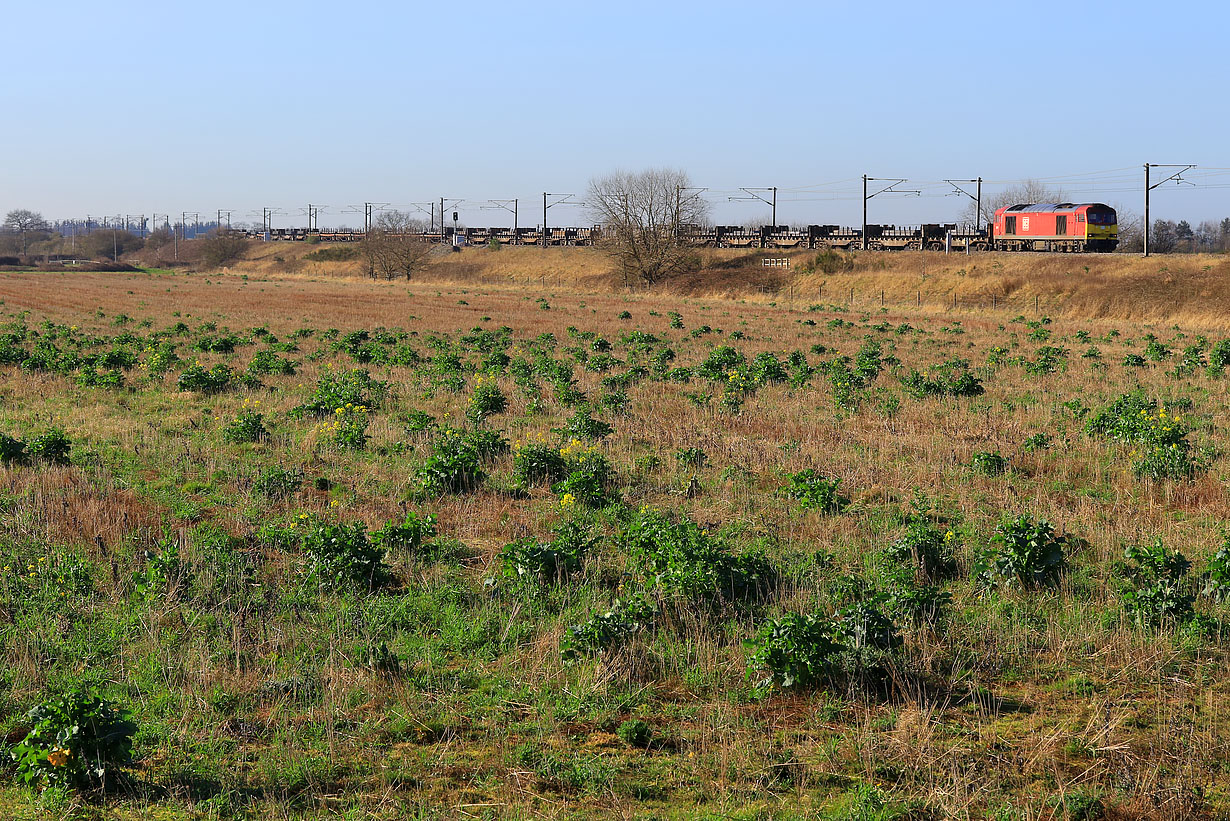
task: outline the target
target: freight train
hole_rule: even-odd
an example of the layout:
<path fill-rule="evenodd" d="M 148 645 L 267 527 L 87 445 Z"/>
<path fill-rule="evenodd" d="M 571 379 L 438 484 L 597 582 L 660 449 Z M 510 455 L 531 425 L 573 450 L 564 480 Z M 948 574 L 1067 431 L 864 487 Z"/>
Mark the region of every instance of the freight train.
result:
<path fill-rule="evenodd" d="M 993 222 L 984 227 L 940 223 L 906 226 L 867 224 L 866 230 L 835 225 L 810 225 L 803 229 L 786 226 L 763 226 L 754 230 L 739 226 L 680 226 L 680 240 L 694 247 L 825 250 L 878 250 L 1088 252 L 1112 252 L 1118 245 L 1116 210 L 1102 203 L 1054 203 L 1050 204 L 1018 204 L 997 209 Z M 587 228 L 551 228 L 545 234 L 538 228 L 468 228 L 453 230 L 419 232 L 408 235 L 426 242 L 473 245 L 584 246 L 595 244 L 602 237 L 601 225 Z M 363 231 L 326 231 L 299 229 L 276 229 L 266 232 L 249 232 L 250 237 L 279 241 L 357 242 L 365 238 Z"/>

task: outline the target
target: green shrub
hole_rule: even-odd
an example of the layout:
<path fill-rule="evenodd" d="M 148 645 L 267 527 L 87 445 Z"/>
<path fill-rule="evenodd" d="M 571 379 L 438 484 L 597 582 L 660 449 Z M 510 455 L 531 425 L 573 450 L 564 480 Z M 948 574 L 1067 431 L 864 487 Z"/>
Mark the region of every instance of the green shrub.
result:
<path fill-rule="evenodd" d="M 690 447 L 677 450 L 674 454 L 677 462 L 681 465 L 692 468 L 701 468 L 707 463 L 707 456 L 704 450 L 698 447 Z"/>
<path fill-rule="evenodd" d="M 980 558 L 978 575 L 984 583 L 990 585 L 1007 584 L 1027 590 L 1055 584 L 1066 567 L 1065 549 L 1069 538 L 1056 535 L 1051 525 L 1045 520 L 1036 520 L 1023 515 L 1003 521 L 996 530 L 990 547 Z"/>
<path fill-rule="evenodd" d="M 588 410 L 584 408 L 580 408 L 569 418 L 563 432 L 572 437 L 584 440 L 598 441 L 612 434 L 614 430 L 612 426 L 604 421 L 592 418 Z"/>
<path fill-rule="evenodd" d="M 972 469 L 977 473 L 987 476 L 996 476 L 1004 474 L 1008 468 L 1008 461 L 996 450 L 995 452 L 975 452 L 972 457 L 971 462 Z"/>
<path fill-rule="evenodd" d="M 263 423 L 263 414 L 251 410 L 241 411 L 237 417 L 226 425 L 223 430 L 223 439 L 228 442 L 237 443 L 249 443 L 261 441 L 268 437 L 268 432 Z"/>
<path fill-rule="evenodd" d="M 390 521 L 370 535 L 372 544 L 386 552 L 399 551 L 409 553 L 416 552 L 437 535 L 435 515 L 421 515 L 408 511 L 402 522 Z"/>
<path fill-rule="evenodd" d="M 467 416 L 472 422 L 479 423 L 491 416 L 504 412 L 507 407 L 507 400 L 494 378 L 481 376 L 476 379 L 474 390 L 471 395 L 467 412 Z"/>
<path fill-rule="evenodd" d="M 1230 536 L 1226 536 L 1222 545 L 1207 562 L 1202 592 L 1216 602 L 1221 603 L 1230 600 Z"/>
<path fill-rule="evenodd" d="M 783 495 L 798 500 L 802 509 L 813 510 L 826 514 L 838 513 L 849 503 L 849 499 L 841 495 L 838 490 L 842 480 L 825 477 L 812 469 L 806 469 L 797 473 L 789 474 L 789 483 L 778 491 Z"/>
<path fill-rule="evenodd" d="M 568 473 L 562 480 L 552 485 L 552 491 L 566 499 L 594 508 L 602 507 L 609 503 L 608 488 L 610 480 L 611 466 L 609 460 L 596 450 L 596 446 L 585 447 L 577 440 L 573 440 L 572 444 L 561 450 Z"/>
<path fill-rule="evenodd" d="M 372 379 L 367 370 L 356 369 L 323 377 L 319 380 L 312 396 L 309 400 L 292 411 L 293 415 L 311 414 L 321 418 L 335 413 L 338 408 L 343 408 L 348 405 L 369 408 L 378 408 L 388 392 L 388 384 Z"/>
<path fill-rule="evenodd" d="M 1115 569 L 1125 578 L 1121 593 L 1125 609 L 1137 624 L 1143 627 L 1156 627 L 1166 624 L 1182 624 L 1192 618 L 1195 598 L 1185 578 L 1191 564 L 1181 552 L 1167 549 L 1159 538 L 1151 545 L 1136 545 L 1128 547 L 1125 553 L 1125 561 Z"/>
<path fill-rule="evenodd" d="M 1134 458 L 1133 473 L 1139 477 L 1159 480 L 1189 478 L 1203 468 L 1186 438 L 1189 431 L 1180 414 L 1168 411 L 1143 395 L 1139 390 L 1121 396 L 1089 419 L 1085 428 L 1089 435 L 1115 440 L 1136 446 L 1129 455 Z"/>
<path fill-rule="evenodd" d="M 618 539 L 620 545 L 644 566 L 649 576 L 649 586 L 670 594 L 713 605 L 729 601 L 744 601 L 762 596 L 777 577 L 774 569 L 762 555 L 754 552 L 731 554 L 722 543 L 689 519 L 673 521 L 658 511 L 644 508 L 625 526 Z"/>
<path fill-rule="evenodd" d="M 629 719 L 620 724 L 616 732 L 619 738 L 632 747 L 647 748 L 652 740 L 652 728 L 645 722 L 638 719 Z"/>
<path fill-rule="evenodd" d="M 206 335 L 199 338 L 193 347 L 197 351 L 229 354 L 233 352 L 240 343 L 240 339 L 234 333 L 217 336 Z"/>
<path fill-rule="evenodd" d="M 769 676 L 760 686 L 772 683 L 784 689 L 809 688 L 827 680 L 835 671 L 836 657 L 845 648 L 840 639 L 840 630 L 833 620 L 821 614 L 807 614 L 788 613 L 780 618 L 767 621 L 758 631 L 754 644 L 756 648 L 749 657 L 749 670 L 767 670 Z"/>
<path fill-rule="evenodd" d="M 291 496 L 299 490 L 303 480 L 303 472 L 297 469 L 286 469 L 275 466 L 271 466 L 264 469 L 254 482 L 253 487 L 255 491 L 269 498 L 285 498 Z"/>
<path fill-rule="evenodd" d="M 321 428 L 330 442 L 340 448 L 348 450 L 362 450 L 366 447 L 368 440 L 367 430 L 369 425 L 369 419 L 366 407 L 348 405 L 335 409 L 332 420 L 322 424 Z"/>
<path fill-rule="evenodd" d="M 65 431 L 57 427 L 52 427 L 42 434 L 30 440 L 26 445 L 26 452 L 29 456 L 41 459 L 45 461 L 57 464 L 68 464 L 72 443 Z"/>
<path fill-rule="evenodd" d="M 337 591 L 353 589 L 374 589 L 384 584 L 389 578 L 388 569 L 384 562 L 385 548 L 371 543 L 362 522 L 331 524 L 314 521 L 302 535 L 300 543 L 308 558 L 307 568 L 309 575 L 317 580 L 322 587 Z"/>
<path fill-rule="evenodd" d="M 195 363 L 190 366 L 178 377 L 177 386 L 180 391 L 190 391 L 208 394 L 218 393 L 224 390 L 229 386 L 233 372 L 229 367 L 223 364 L 216 365 L 207 371 L 199 364 Z"/>
<path fill-rule="evenodd" d="M 654 607 L 642 593 L 636 593 L 623 600 L 616 600 L 608 610 L 595 615 L 585 622 L 569 627 L 561 641 L 561 658 L 567 662 L 574 662 L 591 655 L 616 650 L 637 633 L 646 628 L 655 615 Z"/>
<path fill-rule="evenodd" d="M 554 483 L 564 478 L 569 473 L 567 463 L 559 448 L 544 442 L 526 442 L 514 448 L 513 473 L 519 484 L 524 487 Z"/>
<path fill-rule="evenodd" d="M 505 545 L 500 554 L 502 573 L 506 578 L 546 583 L 563 581 L 568 575 L 581 569 L 586 556 L 599 542 L 587 526 L 574 520 L 566 520 L 555 527 L 552 541 L 544 543 L 531 538 L 522 539 Z"/>
<path fill-rule="evenodd" d="M 296 368 L 293 362 L 287 358 L 281 357 L 269 350 L 263 350 L 257 352 L 248 366 L 247 371 L 252 374 L 269 374 L 292 375 L 296 374 Z"/>
<path fill-rule="evenodd" d="M 963 360 L 951 360 L 940 365 L 932 366 L 925 375 L 914 369 L 900 381 L 907 394 L 919 399 L 929 396 L 979 396 L 985 392 L 981 382 L 970 370 L 967 362 Z"/>
<path fill-rule="evenodd" d="M 936 579 L 944 577 L 955 571 L 956 562 L 952 554 L 952 545 L 956 538 L 954 530 L 942 532 L 923 516 L 913 515 L 907 521 L 905 533 L 887 549 L 887 556 L 899 565 L 913 567 L 922 578 Z"/>
<path fill-rule="evenodd" d="M 0 433 L 0 463 L 21 463 L 27 460 L 26 443 L 2 433 Z"/>
<path fill-rule="evenodd" d="M 27 716 L 28 732 L 10 751 L 20 781 L 30 786 L 105 787 L 107 776 L 132 759 L 132 739 L 137 730 L 129 712 L 100 697 L 95 690 L 79 687 L 66 692 L 52 694 L 31 710 Z"/>
<path fill-rule="evenodd" d="M 481 455 L 474 442 L 455 429 L 443 428 L 433 443 L 432 453 L 417 473 L 420 489 L 427 494 L 459 493 L 471 491 L 481 484 L 486 475 L 481 463 Z"/>
<path fill-rule="evenodd" d="M 746 364 L 746 357 L 738 350 L 730 346 L 722 345 L 712 349 L 706 359 L 692 371 L 697 375 L 715 382 L 723 382 L 727 380 L 730 372 L 743 368 Z"/>

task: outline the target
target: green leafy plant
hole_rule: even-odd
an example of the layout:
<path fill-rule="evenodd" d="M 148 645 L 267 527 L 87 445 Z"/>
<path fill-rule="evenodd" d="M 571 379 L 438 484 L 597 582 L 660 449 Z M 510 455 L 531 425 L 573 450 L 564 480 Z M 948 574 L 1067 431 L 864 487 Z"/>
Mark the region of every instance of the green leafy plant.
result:
<path fill-rule="evenodd" d="M 576 662 L 588 656 L 616 650 L 636 634 L 647 627 L 654 618 L 655 608 L 644 594 L 637 592 L 624 599 L 616 600 L 608 610 L 593 616 L 584 623 L 569 627 L 561 641 L 561 657 L 566 662 Z"/>
<path fill-rule="evenodd" d="M 524 487 L 554 483 L 568 475 L 568 466 L 560 448 L 545 442 L 535 442 L 531 441 L 514 446 L 513 473 L 519 484 Z"/>
<path fill-rule="evenodd" d="M 630 746 L 640 748 L 647 748 L 652 740 L 653 730 L 644 720 L 630 719 L 621 723 L 616 732 L 618 737 Z"/>
<path fill-rule="evenodd" d="M 418 484 L 422 492 L 432 495 L 467 492 L 476 488 L 481 484 L 486 475 L 482 465 L 482 455 L 475 442 L 453 428 L 445 428 L 440 431 L 432 445 L 432 453 L 417 473 Z"/>
<path fill-rule="evenodd" d="M 901 378 L 901 383 L 907 394 L 919 399 L 929 396 L 952 396 L 956 397 L 981 395 L 985 392 L 980 380 L 970 371 L 968 362 L 956 359 L 931 367 L 925 375 L 914 369 L 906 376 Z"/>
<path fill-rule="evenodd" d="M 389 389 L 387 383 L 372 379 L 367 370 L 355 369 L 341 373 L 328 375 L 319 379 L 313 394 L 308 401 L 292 410 L 292 415 L 300 416 L 307 414 L 323 417 L 336 413 L 336 409 L 351 405 L 370 409 L 379 408 Z"/>
<path fill-rule="evenodd" d="M 797 473 L 787 475 L 790 482 L 779 490 L 782 495 L 799 501 L 800 507 L 806 510 L 814 510 L 826 514 L 838 513 L 849 503 L 849 499 L 838 493 L 842 479 L 825 477 L 813 469 L 806 469 Z"/>
<path fill-rule="evenodd" d="M 1137 624 L 1143 627 L 1156 627 L 1166 624 L 1181 624 L 1191 619 L 1195 597 L 1185 578 L 1191 564 L 1181 552 L 1167 549 L 1160 538 L 1151 545 L 1134 545 L 1127 548 L 1124 561 L 1115 569 L 1125 578 L 1121 593 L 1125 610 Z"/>
<path fill-rule="evenodd" d="M 1220 603 L 1230 600 L 1230 536 L 1226 536 L 1220 548 L 1208 559 L 1204 576 L 1203 594 Z"/>
<path fill-rule="evenodd" d="M 507 407 L 507 398 L 501 390 L 493 377 L 478 376 L 467 409 L 467 418 L 476 423 L 482 422 L 489 417 L 503 412 Z"/>
<path fill-rule="evenodd" d="M 974 452 L 971 461 L 971 466 L 975 472 L 986 476 L 996 476 L 1004 474 L 1008 468 L 1008 460 L 997 451 L 992 452 Z"/>
<path fill-rule="evenodd" d="M 1070 541 L 1066 536 L 1057 536 L 1047 520 L 1035 520 L 1025 515 L 1003 521 L 997 528 L 990 547 L 980 557 L 978 574 L 984 583 L 990 585 L 1009 584 L 1026 590 L 1056 584 L 1066 567 L 1065 549 Z"/>
<path fill-rule="evenodd" d="M 349 404 L 337 408 L 331 421 L 323 423 L 321 427 L 329 442 L 340 448 L 350 450 L 363 450 L 366 446 L 369 438 L 367 432 L 369 424 L 368 409 L 364 406 L 356 406 Z"/>
<path fill-rule="evenodd" d="M 437 535 L 435 515 L 422 515 L 412 512 L 407 512 L 403 520 L 399 521 L 392 520 L 370 535 L 372 544 L 386 553 L 396 551 L 411 553 L 418 551 Z"/>
<path fill-rule="evenodd" d="M 369 590 L 379 587 L 389 580 L 389 571 L 384 562 L 385 549 L 369 540 L 367 531 L 361 522 L 333 524 L 315 521 L 301 534 L 300 544 L 308 559 L 307 568 L 309 575 L 316 579 L 322 587 L 337 591 L 357 589 Z"/>
<path fill-rule="evenodd" d="M 240 412 L 237 417 L 226 425 L 223 430 L 223 440 L 234 443 L 252 443 L 266 439 L 269 434 L 263 423 L 264 415 L 251 409 Z"/>
<path fill-rule="evenodd" d="M 610 424 L 598 419 L 594 419 L 586 408 L 579 408 L 567 421 L 563 432 L 572 437 L 590 441 L 598 441 L 612 434 L 615 430 Z"/>
<path fill-rule="evenodd" d="M 820 613 L 807 614 L 789 613 L 780 618 L 767 620 L 759 629 L 754 643 L 755 649 L 749 657 L 749 670 L 766 670 L 769 676 L 760 685 L 775 684 L 784 689 L 808 688 L 819 684 L 835 672 L 838 654 L 846 648 L 840 639 L 841 631 L 833 620 Z"/>
<path fill-rule="evenodd" d="M 138 729 L 129 712 L 104 699 L 94 689 L 78 687 L 66 692 L 51 694 L 27 714 L 28 733 L 10 751 L 20 781 L 30 786 L 47 785 L 83 788 L 106 785 L 107 776 L 131 761 L 133 737 Z"/>
<path fill-rule="evenodd" d="M 645 566 L 650 577 L 649 586 L 694 601 L 715 605 L 729 601 L 744 601 L 762 596 L 777 577 L 773 566 L 758 552 L 730 553 L 720 541 L 689 519 L 672 520 L 660 512 L 643 508 L 625 527 L 617 541 Z"/>
<path fill-rule="evenodd" d="M 248 366 L 247 371 L 252 374 L 294 375 L 296 371 L 295 365 L 291 360 L 279 356 L 271 350 L 263 350 L 257 352 Z"/>
<path fill-rule="evenodd" d="M 906 530 L 900 538 L 889 546 L 887 556 L 899 566 L 912 566 L 922 578 L 938 579 L 952 574 L 957 567 L 952 548 L 956 540 L 955 530 L 942 531 L 924 516 L 912 515 L 907 521 Z"/>
<path fill-rule="evenodd" d="M 230 367 L 223 364 L 218 364 L 207 370 L 198 363 L 194 363 L 178 376 L 177 384 L 178 390 L 210 394 L 219 393 L 226 389 L 230 384 L 233 373 Z"/>
<path fill-rule="evenodd" d="M 273 499 L 290 497 L 298 491 L 303 481 L 303 471 L 296 469 L 287 469 L 276 466 L 272 466 L 264 469 L 253 483 L 253 487 L 256 492 Z"/>

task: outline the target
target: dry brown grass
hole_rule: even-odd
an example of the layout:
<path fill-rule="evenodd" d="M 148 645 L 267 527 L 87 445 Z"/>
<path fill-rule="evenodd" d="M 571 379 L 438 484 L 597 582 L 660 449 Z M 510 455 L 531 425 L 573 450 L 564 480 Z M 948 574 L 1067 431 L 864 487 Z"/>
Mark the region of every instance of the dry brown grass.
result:
<path fill-rule="evenodd" d="M 897 533 L 894 517 L 920 490 L 964 522 L 965 560 L 1005 511 L 1028 511 L 1090 541 L 1080 560 L 1090 576 L 1051 595 L 1005 595 L 988 604 L 972 586 L 957 588 L 958 631 L 908 630 L 909 652 L 940 687 L 909 682 L 894 700 L 831 692 L 741 702 L 746 655 L 738 639 L 756 629 L 750 617 L 716 625 L 680 618 L 681 643 L 664 634 L 609 662 L 573 670 L 560 664 L 558 606 L 530 599 L 499 612 L 502 630 L 542 620 L 544 629 L 491 661 L 452 657 L 432 674 L 505 682 L 518 696 L 476 706 L 465 687 L 427 689 L 391 682 L 333 655 L 322 666 L 322 701 L 303 711 L 290 698 L 262 704 L 243 724 L 218 725 L 217 737 L 251 761 L 270 752 L 272 735 L 326 726 L 330 756 L 358 761 L 378 750 L 375 770 L 401 762 L 421 783 L 419 796 L 458 815 L 467 804 L 499 804 L 542 815 L 632 813 L 630 797 L 607 790 L 580 797 L 546 790 L 512 755 L 527 742 L 567 755 L 606 756 L 635 772 L 645 767 L 677 803 L 663 810 L 737 812 L 749 805 L 811 812 L 858 780 L 883 784 L 894 796 L 923 798 L 947 818 L 981 818 L 1011 800 L 1027 818 L 1062 818 L 1046 797 L 1093 786 L 1114 795 L 1112 818 L 1192 818 L 1226 803 L 1227 682 L 1219 645 L 1191 653 L 1116 621 L 1117 593 L 1104 571 L 1128 543 L 1160 536 L 1198 561 L 1214 551 L 1230 508 L 1223 464 L 1192 483 L 1152 485 L 1135 480 L 1115 447 L 1084 436 L 1059 403 L 1076 398 L 1097 406 L 1139 380 L 1152 394 L 1190 393 L 1198 399 L 1196 443 L 1225 448 L 1227 382 L 1202 375 L 1178 384 L 1159 366 L 1125 373 L 1117 362 L 1140 345 L 1100 341 L 1109 374 L 1086 367 L 1076 343 L 1068 371 L 1034 378 L 1007 366 L 987 372 L 988 396 L 973 400 L 904 400 L 899 414 L 835 412 L 823 377 L 801 391 L 766 386 L 737 417 L 689 402 L 681 392 L 708 388 L 645 382 L 629 391 L 634 405 L 603 449 L 627 480 L 637 457 L 660 455 L 663 468 L 628 485 L 624 501 L 685 512 L 702 523 L 742 525 L 749 536 L 767 537 L 797 565 L 774 608 L 814 608 L 820 587 L 804 557 L 823 550 L 853 572 Z M 377 282 L 306 270 L 247 275 L 2 274 L 2 307 L 111 334 L 116 314 L 244 328 L 267 325 L 282 337 L 299 327 L 402 327 L 421 334 L 510 325 L 520 340 L 551 331 L 566 345 L 569 324 L 615 339 L 631 326 L 669 335 L 689 363 L 726 337 L 686 338 L 668 328 L 666 312 L 679 311 L 687 328 L 742 329 L 745 354 L 806 349 L 816 341 L 851 355 L 867 330 L 828 330 L 828 319 L 859 320 L 859 312 L 805 311 L 804 288 L 885 289 L 888 311 L 869 306 L 870 321 L 922 326 L 929 334 L 888 336 L 909 368 L 963 355 L 977 364 L 1012 332 L 1026 354 L 1034 347 L 1005 314 L 908 308 L 912 290 L 972 297 L 994 286 L 1013 299 L 1050 295 L 1055 337 L 1117 328 L 1134 338 L 1144 329 L 1114 312 L 1164 309 L 1153 265 L 1169 264 L 1186 330 L 1222 326 L 1193 306 L 1222 292 L 1200 257 L 1153 261 L 1094 258 L 1087 274 L 1065 270 L 1086 258 L 989 257 L 940 263 L 927 253 L 862 260 L 850 274 L 798 279 L 794 311 L 778 293 L 738 301 L 612 290 L 599 258 L 584 249 L 552 249 L 545 257 L 562 267 L 583 258 L 582 273 L 542 286 L 541 249 L 466 252 L 441 281 Z M 71 388 L 60 378 L 7 371 L 1 389 L 4 423 L 33 429 L 56 417 L 75 437 L 132 455 L 149 483 L 214 485 L 213 495 L 181 491 L 203 504 L 205 517 L 239 536 L 292 509 L 327 513 L 330 495 L 306 490 L 290 501 L 262 503 L 250 491 L 255 465 L 288 464 L 344 480 L 344 514 L 374 526 L 401 513 L 399 499 L 428 443 L 385 412 L 372 420 L 373 445 L 413 444 L 411 454 L 356 457 L 315 449 L 313 435 L 285 419 L 325 367 L 305 360 L 297 377 L 268 377 L 263 409 L 290 430 L 248 450 L 217 443 L 215 418 L 230 419 L 241 407 L 242 393 L 203 398 L 157 386 L 129 394 Z M 345 652 L 328 614 L 309 612 L 272 623 L 242 612 L 220 646 L 187 629 L 178 603 L 143 615 L 143 635 L 122 653 L 126 670 L 155 657 L 168 688 L 201 705 L 217 689 L 253 701 L 303 646 Z M 126 539 L 148 547 L 170 512 L 107 472 L 73 468 L 0 470 L 0 490 L 19 500 L 13 525 L 24 539 L 74 545 L 92 559 Z M 460 565 L 434 566 L 395 556 L 402 580 L 428 586 L 464 581 L 476 588 L 495 573 L 498 548 L 513 536 L 543 532 L 557 514 L 555 496 L 538 488 L 525 499 L 487 489 L 423 504 L 469 551 Z M 628 751 L 597 720 L 560 717 L 532 699 L 547 693 L 579 702 L 619 698 L 634 681 L 657 729 L 673 746 L 647 753 Z M 847 516 L 801 513 L 775 493 L 784 473 L 810 467 L 841 478 L 854 500 Z M 397 385 L 396 409 L 420 408 L 456 419 L 464 413 L 466 393 L 424 396 L 419 376 L 391 367 L 374 372 Z M 370 728 L 392 711 L 444 720 L 444 736 L 425 745 L 391 744 Z M 565 409 L 529 416 L 524 396 L 505 378 L 511 408 L 496 423 L 513 440 L 561 426 Z M 26 687 L 49 680 L 49 663 L 32 640 L 7 660 Z M 1018 472 L 997 478 L 970 475 L 971 453 L 994 449 L 1012 455 Z M 695 496 L 682 493 L 692 472 L 675 464 L 674 452 L 697 445 L 709 455 Z M 272 555 L 263 579 L 268 589 L 291 578 L 291 559 Z M 352 785 L 374 813 L 385 785 L 374 776 Z M 1057 439 L 1051 451 L 1023 454 L 1020 442 L 1041 431 Z M 617 555 L 586 571 L 594 578 L 618 578 L 626 569 Z M 175 771 L 172 748 L 146 766 L 150 779 Z M 769 768 L 783 762 L 797 769 L 795 786 L 780 789 Z M 132 545 L 114 575 L 121 580 L 140 565 Z M 598 396 L 598 374 L 580 373 L 580 388 Z M 1085 677 L 1094 689 L 1064 690 L 1071 676 Z M 740 257 L 715 251 L 710 264 Z M 965 333 L 944 334 L 958 318 Z"/>
<path fill-rule="evenodd" d="M 856 307 L 896 306 L 1009 316 L 1034 311 L 1077 318 L 1183 322 L 1194 327 L 1221 328 L 1230 327 L 1230 261 L 1223 255 L 1193 254 L 1157 256 L 1147 259 L 1135 255 L 987 254 L 969 256 L 922 252 L 857 254 L 852 271 L 832 274 L 807 273 L 814 253 L 805 251 L 698 249 L 701 270 L 657 286 L 660 292 L 694 297 L 787 301 L 801 308 L 812 302 L 847 304 L 852 296 Z M 417 278 L 442 285 L 576 290 L 594 292 L 642 291 L 641 283 L 623 281 L 600 250 L 586 247 L 565 248 L 509 247 L 497 251 L 468 247 L 461 255 L 440 250 Z M 261 276 L 358 279 L 364 276 L 361 262 L 316 262 L 303 258 L 323 245 L 253 242 L 247 259 L 230 267 L 230 272 Z M 764 257 L 789 257 L 791 269 L 766 268 L 760 263 Z M 180 256 L 195 261 L 192 242 L 186 242 Z"/>

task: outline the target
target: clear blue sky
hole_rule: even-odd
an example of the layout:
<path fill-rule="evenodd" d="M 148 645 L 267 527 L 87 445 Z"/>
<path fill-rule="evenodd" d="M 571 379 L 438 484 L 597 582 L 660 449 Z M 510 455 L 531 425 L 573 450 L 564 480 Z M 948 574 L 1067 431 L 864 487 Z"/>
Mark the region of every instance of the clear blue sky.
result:
<path fill-rule="evenodd" d="M 358 222 L 344 207 L 369 201 L 403 204 L 447 197 L 466 199 L 459 207 L 465 224 L 502 224 L 503 212 L 477 210 L 489 198 L 521 198 L 523 226 L 541 220 L 541 191 L 582 193 L 589 178 L 620 168 L 680 167 L 710 190 L 719 222 L 768 216 L 764 206 L 727 202 L 727 192 L 746 186 L 779 186 L 779 222 L 859 222 L 859 175 L 907 178 L 928 197 L 873 199 L 871 222 L 955 219 L 964 203 L 929 183 L 951 176 L 1005 182 L 1028 178 L 1063 178 L 1074 198 L 1104 200 L 1139 212 L 1141 163 L 1198 162 L 1197 187 L 1155 191 L 1155 216 L 1196 221 L 1229 215 L 1230 181 L 1227 33 L 1230 11 L 1221 3 L 1070 2 L 902 3 L 432 3 L 90 3 L 11 4 L 4 10 L 0 64 L 6 125 L 0 130 L 0 212 L 27 206 L 51 217 L 234 209 L 234 220 L 258 220 L 263 205 L 282 208 L 275 225 L 303 224 L 306 203 L 324 204 L 321 226 Z M 564 205 L 551 211 L 552 224 L 581 223 L 582 215 Z M 1113 170 L 1089 185 L 1071 185 L 1072 175 Z M 786 189 L 845 180 L 806 192 Z"/>

